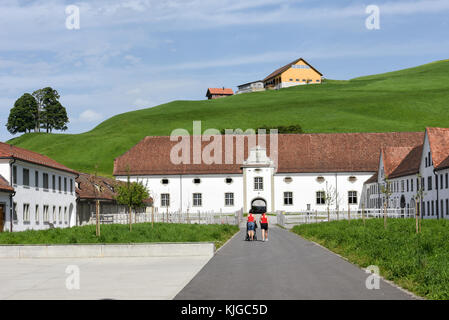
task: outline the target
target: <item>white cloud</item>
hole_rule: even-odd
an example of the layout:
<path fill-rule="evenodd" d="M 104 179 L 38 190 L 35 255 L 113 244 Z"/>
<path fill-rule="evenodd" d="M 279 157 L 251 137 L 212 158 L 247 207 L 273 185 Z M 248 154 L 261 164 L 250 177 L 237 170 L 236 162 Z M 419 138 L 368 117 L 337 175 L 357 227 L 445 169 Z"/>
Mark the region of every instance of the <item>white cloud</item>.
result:
<path fill-rule="evenodd" d="M 78 119 L 78 121 L 83 122 L 95 122 L 99 121 L 103 119 L 103 115 L 99 113 L 92 110 L 84 110 L 80 115 Z"/>

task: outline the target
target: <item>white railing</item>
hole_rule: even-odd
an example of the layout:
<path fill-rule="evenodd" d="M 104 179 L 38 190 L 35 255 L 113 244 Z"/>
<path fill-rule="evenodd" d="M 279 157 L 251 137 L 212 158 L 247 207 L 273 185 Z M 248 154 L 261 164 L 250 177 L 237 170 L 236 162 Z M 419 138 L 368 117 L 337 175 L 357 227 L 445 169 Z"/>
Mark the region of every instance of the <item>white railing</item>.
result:
<path fill-rule="evenodd" d="M 146 223 L 150 222 L 161 223 L 201 224 L 222 224 L 239 225 L 243 215 L 241 209 L 233 213 L 218 213 L 210 211 L 202 212 L 182 212 L 178 211 L 172 212 L 157 212 L 156 209 L 154 213 L 150 212 L 132 213 L 132 223 Z M 100 214 L 100 223 L 105 224 L 129 224 L 129 213 L 114 213 L 109 214 Z M 94 214 L 90 219 L 89 224 L 96 224 L 96 218 Z"/>
<path fill-rule="evenodd" d="M 347 211 L 342 211 L 330 210 L 329 213 L 326 211 L 320 211 L 288 212 L 277 211 L 277 224 L 286 228 L 290 228 L 295 225 L 313 223 L 341 220 L 361 219 L 366 218 L 366 219 L 373 218 L 383 218 L 385 213 L 383 209 L 363 209 L 365 210 Z M 387 209 L 386 214 L 388 218 L 415 218 L 415 209 Z"/>

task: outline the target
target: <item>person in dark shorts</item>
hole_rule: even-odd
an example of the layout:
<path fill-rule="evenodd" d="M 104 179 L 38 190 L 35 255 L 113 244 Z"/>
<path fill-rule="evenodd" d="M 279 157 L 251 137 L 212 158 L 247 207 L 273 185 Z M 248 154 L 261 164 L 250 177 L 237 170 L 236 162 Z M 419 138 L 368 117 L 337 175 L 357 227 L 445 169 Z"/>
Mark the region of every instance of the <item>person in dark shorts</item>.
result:
<path fill-rule="evenodd" d="M 249 236 L 251 241 L 254 240 L 255 226 L 255 219 L 251 211 L 248 216 L 247 223 L 247 227 Z"/>
<path fill-rule="evenodd" d="M 267 213 L 263 213 L 260 218 L 260 224 L 262 232 L 262 241 L 268 241 L 268 218 L 266 214 Z"/>

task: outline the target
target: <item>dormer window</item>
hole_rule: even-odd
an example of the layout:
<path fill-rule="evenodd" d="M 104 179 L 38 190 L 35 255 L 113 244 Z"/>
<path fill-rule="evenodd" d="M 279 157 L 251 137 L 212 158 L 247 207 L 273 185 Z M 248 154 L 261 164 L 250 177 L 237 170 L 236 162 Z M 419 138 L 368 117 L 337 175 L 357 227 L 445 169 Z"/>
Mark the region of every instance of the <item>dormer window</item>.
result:
<path fill-rule="evenodd" d="M 233 179 L 231 178 L 226 178 L 225 181 L 227 184 L 231 184 L 233 181 Z"/>
<path fill-rule="evenodd" d="M 199 178 L 195 178 L 194 180 L 193 178 L 193 183 L 196 184 L 200 184 L 201 183 L 201 179 Z"/>
<path fill-rule="evenodd" d="M 323 183 L 325 180 L 326 179 L 322 176 L 320 176 L 316 178 L 316 181 L 319 183 Z"/>
<path fill-rule="evenodd" d="M 168 185 L 169 181 L 169 180 L 165 178 L 161 180 L 161 183 L 164 185 Z"/>
<path fill-rule="evenodd" d="M 284 180 L 284 182 L 288 184 L 292 182 L 292 177 L 285 177 Z"/>

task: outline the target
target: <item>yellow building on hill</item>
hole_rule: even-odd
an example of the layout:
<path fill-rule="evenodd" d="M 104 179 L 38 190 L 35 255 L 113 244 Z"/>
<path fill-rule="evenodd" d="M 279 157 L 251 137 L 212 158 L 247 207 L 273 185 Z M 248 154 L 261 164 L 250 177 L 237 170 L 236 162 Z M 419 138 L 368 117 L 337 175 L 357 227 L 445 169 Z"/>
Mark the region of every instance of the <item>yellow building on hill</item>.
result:
<path fill-rule="evenodd" d="M 263 80 L 264 86 L 267 89 L 277 89 L 300 85 L 311 84 L 320 84 L 322 80 L 323 74 L 317 70 L 305 60 L 300 58 L 276 70 L 269 75 Z"/>

